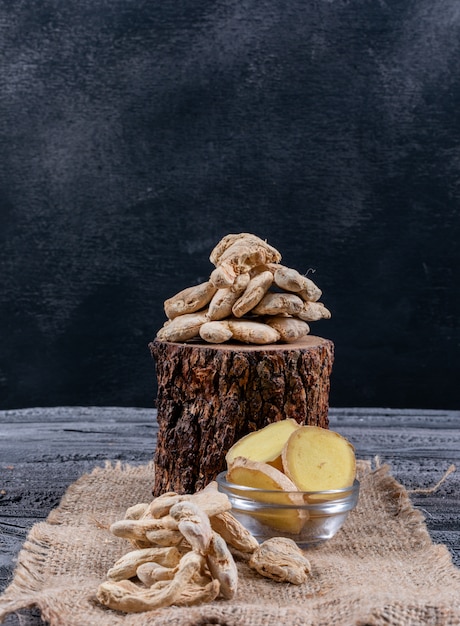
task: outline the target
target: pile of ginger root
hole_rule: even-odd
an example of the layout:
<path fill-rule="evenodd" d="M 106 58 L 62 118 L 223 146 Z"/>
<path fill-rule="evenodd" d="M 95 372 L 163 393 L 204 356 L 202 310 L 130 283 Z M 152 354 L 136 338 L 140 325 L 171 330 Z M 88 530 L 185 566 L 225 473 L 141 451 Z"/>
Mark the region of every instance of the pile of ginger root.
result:
<path fill-rule="evenodd" d="M 211 252 L 210 261 L 216 266 L 206 282 L 184 289 L 164 302 L 164 310 L 168 319 L 156 335 L 159 341 L 182 342 L 198 338 L 208 343 L 219 344 L 233 340 L 251 344 L 267 344 L 296 341 L 311 332 L 308 322 L 331 318 L 331 313 L 319 300 L 322 293 L 314 282 L 297 271 L 280 264 L 281 254 L 265 241 L 250 233 L 239 233 L 226 235 Z"/>
<path fill-rule="evenodd" d="M 211 602 L 216 599 L 231 600 L 237 594 L 239 578 L 236 560 L 244 561 L 255 573 L 275 581 L 300 585 L 308 579 L 311 571 L 310 563 L 292 539 L 281 537 L 273 537 L 259 544 L 255 538 L 231 513 L 231 505 L 227 495 L 218 491 L 217 484 L 214 480 L 200 491 L 193 494 L 164 493 L 149 503 L 136 503 L 127 510 L 123 519 L 114 522 L 109 529 L 113 536 L 127 540 L 131 548 L 120 557 L 107 572 L 106 580 L 99 585 L 96 594 L 97 600 L 106 607 L 127 613 L 138 613 L 171 606 L 189 606 Z"/>

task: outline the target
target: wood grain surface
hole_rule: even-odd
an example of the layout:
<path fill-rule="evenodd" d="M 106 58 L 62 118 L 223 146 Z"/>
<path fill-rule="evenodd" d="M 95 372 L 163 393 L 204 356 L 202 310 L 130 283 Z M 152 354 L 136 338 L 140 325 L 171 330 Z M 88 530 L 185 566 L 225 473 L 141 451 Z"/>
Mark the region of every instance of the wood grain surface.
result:
<path fill-rule="evenodd" d="M 155 410 L 146 408 L 92 407 L 56 407 L 1 411 L 0 416 L 0 593 L 6 587 L 13 575 L 14 561 L 32 524 L 45 519 L 51 510 L 56 507 L 68 486 L 80 476 L 108 460 L 117 460 L 137 464 L 149 462 L 153 458 L 157 429 Z M 454 472 L 431 494 L 413 493 L 413 504 L 424 513 L 428 529 L 434 542 L 447 544 L 456 565 L 460 566 L 460 411 L 435 411 L 353 408 L 330 408 L 330 426 L 348 438 L 355 446 L 358 458 L 374 460 L 377 456 L 380 462 L 389 464 L 395 477 L 409 489 L 430 489 L 441 479 L 452 463 L 459 469 Z M 6 626 L 38 626 L 43 624 L 38 611 L 31 610 L 7 617 Z"/>

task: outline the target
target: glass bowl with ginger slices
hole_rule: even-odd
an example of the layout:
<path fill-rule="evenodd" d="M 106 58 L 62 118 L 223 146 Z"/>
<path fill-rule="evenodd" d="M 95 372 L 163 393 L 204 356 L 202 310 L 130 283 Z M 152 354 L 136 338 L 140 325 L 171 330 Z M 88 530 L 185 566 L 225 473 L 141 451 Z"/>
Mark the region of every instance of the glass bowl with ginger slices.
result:
<path fill-rule="evenodd" d="M 360 486 L 356 476 L 356 461 L 353 447 L 350 442 L 336 432 L 314 426 L 297 425 L 291 420 L 283 420 L 247 435 L 235 443 L 226 455 L 227 471 L 221 472 L 216 479 L 220 490 L 228 496 L 232 506 L 231 512 L 235 518 L 243 524 L 259 542 L 278 536 L 290 537 L 299 547 L 304 548 L 329 540 L 340 530 L 348 515 L 357 506 Z"/>

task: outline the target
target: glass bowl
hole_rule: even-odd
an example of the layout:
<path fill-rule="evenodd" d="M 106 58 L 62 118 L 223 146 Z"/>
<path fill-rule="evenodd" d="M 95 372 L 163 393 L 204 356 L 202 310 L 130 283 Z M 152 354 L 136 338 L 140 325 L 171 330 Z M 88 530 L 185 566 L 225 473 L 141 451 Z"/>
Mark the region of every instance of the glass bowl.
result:
<path fill-rule="evenodd" d="M 232 505 L 231 512 L 260 543 L 268 538 L 280 536 L 288 537 L 295 541 L 300 548 L 306 548 L 326 541 L 332 538 L 342 526 L 351 510 L 356 507 L 359 496 L 359 481 L 355 480 L 352 486 L 336 490 L 311 492 L 290 492 L 258 489 L 227 482 L 225 472 L 221 472 L 216 478 L 219 490 L 227 495 Z"/>

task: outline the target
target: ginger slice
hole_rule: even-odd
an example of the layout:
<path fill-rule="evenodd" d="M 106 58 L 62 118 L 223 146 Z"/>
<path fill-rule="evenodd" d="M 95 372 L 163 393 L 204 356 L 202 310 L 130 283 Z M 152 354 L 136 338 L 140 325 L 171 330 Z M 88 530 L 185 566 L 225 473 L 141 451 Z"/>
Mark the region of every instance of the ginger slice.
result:
<path fill-rule="evenodd" d="M 356 459 L 353 446 L 346 438 L 334 431 L 316 426 L 302 426 L 292 433 L 282 451 L 282 460 L 285 473 L 301 491 L 319 491 L 339 489 L 352 486 L 356 473 Z"/>
<path fill-rule="evenodd" d="M 265 462 L 282 471 L 283 471 L 281 453 L 284 445 L 290 436 L 300 425 L 293 418 L 289 418 L 269 424 L 263 428 L 248 434 L 239 439 L 228 451 L 226 455 L 226 462 L 229 467 L 235 458 L 239 456 L 255 461 Z"/>
<path fill-rule="evenodd" d="M 262 523 L 281 531 L 296 534 L 300 532 L 308 516 L 307 512 L 301 508 L 304 503 L 302 494 L 298 492 L 296 485 L 282 472 L 268 464 L 241 457 L 236 457 L 227 473 L 227 481 L 234 484 L 254 488 L 255 490 L 250 492 L 249 497 L 259 503 L 266 503 L 270 505 L 287 505 L 291 508 L 262 507 L 251 511 L 251 515 L 256 518 Z"/>

